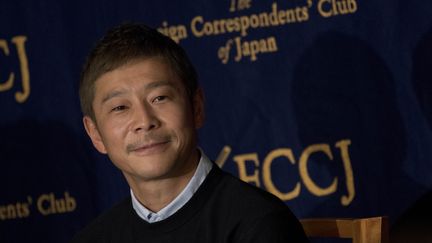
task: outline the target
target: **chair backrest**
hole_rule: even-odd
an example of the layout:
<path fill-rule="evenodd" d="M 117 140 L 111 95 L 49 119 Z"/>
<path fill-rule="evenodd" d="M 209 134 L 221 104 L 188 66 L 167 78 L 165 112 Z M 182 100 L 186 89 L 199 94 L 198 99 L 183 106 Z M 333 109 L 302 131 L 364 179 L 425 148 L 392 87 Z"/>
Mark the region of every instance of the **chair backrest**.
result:
<path fill-rule="evenodd" d="M 305 232 L 308 237 L 319 237 L 352 238 L 354 243 L 388 243 L 389 236 L 388 227 L 388 221 L 387 217 L 373 217 L 371 218 L 355 218 L 351 219 L 335 218 L 324 218 L 304 219 L 300 220 Z"/>

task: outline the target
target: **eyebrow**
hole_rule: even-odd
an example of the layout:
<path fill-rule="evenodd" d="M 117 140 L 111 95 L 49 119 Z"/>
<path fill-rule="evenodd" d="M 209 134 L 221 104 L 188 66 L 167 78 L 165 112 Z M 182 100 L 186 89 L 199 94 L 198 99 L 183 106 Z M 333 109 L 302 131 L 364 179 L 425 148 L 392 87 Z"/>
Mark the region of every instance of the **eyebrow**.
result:
<path fill-rule="evenodd" d="M 166 81 L 157 81 L 147 84 L 144 88 L 144 90 L 151 90 L 160 87 L 167 86 L 175 88 L 175 87 L 172 82 Z M 128 90 L 122 89 L 118 90 L 115 90 L 107 94 L 102 100 L 102 104 L 113 98 L 121 96 L 128 92 L 126 91 Z"/>
<path fill-rule="evenodd" d="M 162 86 L 166 86 L 175 87 L 173 83 L 168 81 L 154 81 L 156 82 L 152 82 L 146 85 L 145 90 L 147 90 L 157 88 Z"/>

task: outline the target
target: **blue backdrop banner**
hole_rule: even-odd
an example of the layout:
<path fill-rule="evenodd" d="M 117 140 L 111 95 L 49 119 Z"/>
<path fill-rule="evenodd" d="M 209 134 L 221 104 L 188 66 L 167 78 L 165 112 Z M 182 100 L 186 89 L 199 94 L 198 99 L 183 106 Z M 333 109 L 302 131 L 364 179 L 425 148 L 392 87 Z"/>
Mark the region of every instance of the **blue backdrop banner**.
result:
<path fill-rule="evenodd" d="M 107 158 L 96 151 L 84 131 L 78 97 L 78 79 L 85 57 L 94 44 L 109 28 L 124 22 L 142 22 L 154 27 L 184 47 L 199 72 L 199 80 L 206 97 L 206 123 L 199 132 L 201 148 L 226 171 L 281 198 L 299 218 L 320 217 L 362 217 L 388 215 L 392 225 L 418 199 L 431 191 L 432 185 L 432 74 L 432 1 L 414 1 L 313 0 L 267 1 L 248 0 L 200 1 L 136 0 L 116 1 L 46 1 L 2 1 L 0 9 L 0 106 L 2 110 L 0 125 L 0 242 L 66 242 L 92 219 L 128 194 L 129 189 L 121 174 Z"/>

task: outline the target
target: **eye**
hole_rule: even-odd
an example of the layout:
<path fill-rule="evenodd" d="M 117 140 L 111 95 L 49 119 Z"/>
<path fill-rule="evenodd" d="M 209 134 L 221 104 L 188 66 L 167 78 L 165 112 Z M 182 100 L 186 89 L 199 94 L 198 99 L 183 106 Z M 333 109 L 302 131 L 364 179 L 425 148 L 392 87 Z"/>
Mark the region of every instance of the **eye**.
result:
<path fill-rule="evenodd" d="M 112 112 L 121 111 L 126 109 L 128 108 L 124 105 L 121 105 L 117 106 L 111 109 Z"/>
<path fill-rule="evenodd" d="M 153 99 L 152 103 L 158 103 L 162 102 L 167 99 L 167 96 L 157 96 L 157 97 Z"/>

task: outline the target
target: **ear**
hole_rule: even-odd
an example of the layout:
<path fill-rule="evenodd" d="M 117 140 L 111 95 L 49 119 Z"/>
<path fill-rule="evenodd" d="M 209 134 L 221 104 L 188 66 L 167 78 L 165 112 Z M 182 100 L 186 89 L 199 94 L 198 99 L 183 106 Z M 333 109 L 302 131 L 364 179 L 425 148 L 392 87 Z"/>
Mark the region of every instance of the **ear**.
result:
<path fill-rule="evenodd" d="M 204 123 L 205 118 L 204 105 L 204 95 L 203 91 L 200 86 L 196 91 L 194 95 L 193 102 L 193 111 L 195 126 L 197 129 L 202 127 Z"/>
<path fill-rule="evenodd" d="M 91 139 L 94 146 L 100 153 L 106 154 L 107 152 L 104 144 L 98 130 L 96 123 L 88 116 L 84 116 L 83 119 L 84 126 L 87 133 L 90 138 Z"/>

